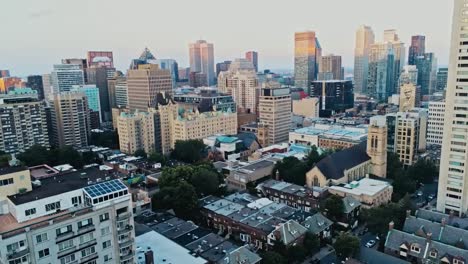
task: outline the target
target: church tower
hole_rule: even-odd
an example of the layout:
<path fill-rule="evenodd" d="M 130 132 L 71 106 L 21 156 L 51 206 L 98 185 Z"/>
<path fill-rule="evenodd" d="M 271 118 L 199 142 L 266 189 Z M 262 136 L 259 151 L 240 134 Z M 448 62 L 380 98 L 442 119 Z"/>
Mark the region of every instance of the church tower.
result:
<path fill-rule="evenodd" d="M 371 161 L 372 167 L 371 173 L 376 176 L 386 178 L 387 160 L 387 129 L 385 116 L 379 116 L 375 117 L 372 117 L 368 128 L 367 149 L 367 154 L 371 157 Z"/>

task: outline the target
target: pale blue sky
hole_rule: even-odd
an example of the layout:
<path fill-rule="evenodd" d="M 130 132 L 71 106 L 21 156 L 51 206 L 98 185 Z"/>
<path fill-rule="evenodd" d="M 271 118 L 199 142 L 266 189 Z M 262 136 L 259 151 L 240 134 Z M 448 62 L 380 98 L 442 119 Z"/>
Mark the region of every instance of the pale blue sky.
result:
<path fill-rule="evenodd" d="M 85 57 L 86 50 L 113 50 L 116 67 L 121 70 L 128 68 L 131 58 L 137 57 L 147 45 L 157 58 L 175 58 L 181 66 L 188 66 L 188 43 L 200 38 L 213 42 L 215 49 L 215 62 L 243 56 L 246 50 L 258 50 L 260 68 L 287 69 L 293 67 L 293 37 L 295 31 L 315 30 L 325 53 L 342 54 L 345 66 L 353 66 L 354 33 L 360 24 L 370 25 L 374 30 L 377 40 L 382 40 L 384 29 L 397 28 L 400 38 L 409 46 L 410 36 L 416 34 L 426 34 L 426 50 L 435 52 L 440 64 L 447 64 L 450 39 L 451 14 L 453 6 L 453 0 L 292 0 L 286 1 L 268 0 L 163 0 L 1 0 L 1 11 L 0 69 L 10 69 L 12 74 L 21 76 L 50 72 L 52 65 L 67 57 Z"/>

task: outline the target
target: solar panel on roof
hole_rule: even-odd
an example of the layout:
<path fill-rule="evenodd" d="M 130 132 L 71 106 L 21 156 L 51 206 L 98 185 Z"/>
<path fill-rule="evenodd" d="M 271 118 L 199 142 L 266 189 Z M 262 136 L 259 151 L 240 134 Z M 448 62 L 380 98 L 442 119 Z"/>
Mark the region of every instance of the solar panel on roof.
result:
<path fill-rule="evenodd" d="M 120 180 L 110 180 L 112 181 L 108 181 L 100 183 L 90 186 L 84 188 L 87 193 L 93 198 L 112 193 L 124 190 L 128 189 L 127 188 Z"/>

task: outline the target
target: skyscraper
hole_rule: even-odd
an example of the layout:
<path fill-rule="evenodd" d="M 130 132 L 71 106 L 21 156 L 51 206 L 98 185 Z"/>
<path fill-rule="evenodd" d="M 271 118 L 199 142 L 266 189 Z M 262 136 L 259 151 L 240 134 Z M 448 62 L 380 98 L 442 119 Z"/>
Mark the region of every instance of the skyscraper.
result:
<path fill-rule="evenodd" d="M 83 71 L 80 65 L 76 64 L 57 64 L 53 66 L 54 69 L 51 74 L 51 81 L 53 88 L 53 92 L 56 93 L 67 91 L 70 91 L 73 85 L 81 85 L 85 84 L 84 81 L 84 76 Z"/>
<path fill-rule="evenodd" d="M 178 69 L 178 63 L 173 59 L 156 59 L 153 63 L 158 65 L 160 69 L 169 70 L 171 73 L 172 78 L 173 82 L 173 88 L 177 87 L 176 86 L 176 82 L 180 81 L 179 80 L 178 74 L 179 76 Z"/>
<path fill-rule="evenodd" d="M 445 90 L 447 86 L 448 68 L 439 68 L 437 72 L 437 83 L 436 87 L 437 91 L 441 91 Z"/>
<path fill-rule="evenodd" d="M 99 121 L 103 121 L 100 118 L 101 109 L 99 89 L 94 85 L 78 85 L 72 87 L 72 91 L 83 92 L 86 96 L 87 97 L 88 109 L 93 112 L 98 112 L 99 114 Z"/>
<path fill-rule="evenodd" d="M 101 67 L 114 68 L 113 59 L 113 55 L 112 51 L 88 51 L 87 54 L 87 59 L 88 67 L 90 68 L 97 67 Z"/>
<path fill-rule="evenodd" d="M 319 98 L 319 117 L 329 117 L 336 113 L 344 113 L 346 109 L 352 108 L 354 105 L 354 99 L 353 86 L 352 81 L 338 80 L 330 80 L 326 81 L 313 81 L 310 90 L 310 96 L 315 98 Z"/>
<path fill-rule="evenodd" d="M 32 89 L 36 91 L 37 91 L 38 96 L 39 100 L 43 100 L 44 98 L 44 94 L 43 79 L 41 75 L 33 75 L 27 77 L 27 86 Z"/>
<path fill-rule="evenodd" d="M 65 58 L 67 59 L 62 59 L 62 64 L 74 64 L 79 65 L 81 70 L 83 70 L 84 76 L 84 82 L 87 83 L 86 69 L 88 68 L 88 63 L 86 59 L 78 58 Z"/>
<path fill-rule="evenodd" d="M 366 93 L 367 89 L 367 82 L 369 57 L 371 45 L 374 44 L 375 38 L 374 34 L 372 30 L 369 26 L 362 25 L 356 32 L 356 37 L 354 57 L 354 82 L 355 92 L 359 94 Z"/>
<path fill-rule="evenodd" d="M 400 100 L 401 98 L 401 87 L 404 85 L 409 84 L 414 85 L 415 89 L 415 107 L 419 107 L 420 106 L 421 94 L 421 88 L 418 84 L 418 71 L 415 65 L 404 65 L 402 73 L 401 71 L 400 77 L 398 81 L 398 89 L 397 94 L 400 94 Z"/>
<path fill-rule="evenodd" d="M 57 147 L 72 146 L 79 148 L 86 147 L 88 144 L 88 139 L 90 132 L 90 115 L 86 95 L 82 92 L 67 91 L 54 94 L 51 98 L 50 102 L 51 108 L 51 126 L 52 128 L 51 139 L 52 144 Z"/>
<path fill-rule="evenodd" d="M 224 71 L 228 71 L 229 69 L 229 67 L 232 61 L 225 61 L 223 62 L 217 63 L 216 66 L 216 77 L 218 77 L 220 72 Z"/>
<path fill-rule="evenodd" d="M 388 42 L 383 43 L 378 43 L 372 44 L 369 57 L 369 68 L 367 80 L 367 85 L 366 94 L 380 101 L 386 101 L 388 97 L 393 94 L 395 86 L 394 83 L 394 59 L 395 57 L 392 43 Z"/>
<path fill-rule="evenodd" d="M 252 62 L 246 59 L 237 59 L 232 62 L 228 71 L 221 73 L 218 77 L 218 87 L 220 92 L 231 94 L 237 104 L 238 112 L 243 113 L 257 113 L 258 104 L 259 86 L 258 78 L 254 66 Z"/>
<path fill-rule="evenodd" d="M 418 70 L 418 84 L 421 88 L 421 95 L 429 95 L 436 91 L 435 90 L 437 85 L 437 61 L 434 53 L 426 53 L 416 57 L 415 60 L 415 64 Z"/>
<path fill-rule="evenodd" d="M 258 72 L 258 52 L 254 51 L 249 51 L 245 53 L 245 59 L 246 59 L 252 62 L 254 66 L 255 70 L 255 72 Z"/>
<path fill-rule="evenodd" d="M 397 33 L 395 29 L 389 29 L 384 31 L 384 43 L 391 43 L 393 51 L 393 71 L 392 76 L 393 74 L 393 79 L 392 83 L 393 87 L 388 87 L 388 96 L 397 93 L 398 89 L 399 89 L 398 85 L 398 81 L 406 59 L 406 55 L 405 43 L 401 42 Z"/>
<path fill-rule="evenodd" d="M 449 60 L 448 79 L 448 83 L 446 91 L 446 98 L 445 119 L 440 167 L 440 172 L 438 184 L 437 210 L 447 213 L 452 211 L 457 215 L 466 214 L 468 209 L 468 186 L 466 182 L 468 175 L 468 162 L 467 133 L 468 129 L 467 114 L 468 104 L 466 100 L 466 94 L 465 90 L 468 86 L 468 75 L 466 72 L 467 64 L 465 59 L 468 54 L 468 14 L 465 9 L 466 1 L 462 0 L 454 0 L 450 56 Z"/>
<path fill-rule="evenodd" d="M 423 55 L 425 52 L 425 36 L 421 35 L 411 36 L 411 46 L 409 47 L 408 64 L 411 65 L 415 65 L 415 61 L 416 57 Z"/>
<path fill-rule="evenodd" d="M 130 69 L 127 74 L 128 103 L 130 110 L 138 109 L 145 112 L 149 106 L 153 105 L 157 93 L 166 93 L 172 96 L 172 79 L 170 71 L 160 69 L 158 65 L 152 64 L 147 64 L 143 65 L 139 65 L 137 69 Z"/>
<path fill-rule="evenodd" d="M 321 62 L 319 68 L 319 80 L 330 80 L 329 78 L 320 78 L 322 74 L 329 74 L 332 80 L 343 80 L 344 78 L 342 70 L 342 60 L 341 56 L 330 54 L 331 55 L 324 56 L 322 57 Z"/>
<path fill-rule="evenodd" d="M 262 125 L 266 125 L 268 130 L 268 144 L 276 144 L 288 141 L 291 124 L 291 103 L 290 88 L 284 87 L 285 88 L 280 87 L 279 83 L 271 82 L 263 83 L 263 85 L 259 99 L 259 123 Z"/>
<path fill-rule="evenodd" d="M 321 55 L 322 51 L 321 47 L 314 31 L 308 31 L 304 32 L 295 32 L 295 47 L 294 70 L 295 86 L 300 88 L 309 89 L 312 81 L 316 80 L 319 68 L 319 63 L 321 59 Z"/>
<path fill-rule="evenodd" d="M 108 79 L 109 70 L 116 70 L 113 68 L 108 68 L 104 66 L 102 67 L 94 67 L 94 66 L 86 69 L 86 73 L 88 80 L 87 84 L 91 85 L 95 85 L 99 90 L 99 96 L 101 108 L 101 113 L 100 111 L 102 121 L 111 121 L 111 111 L 109 102 Z"/>
<path fill-rule="evenodd" d="M 204 40 L 199 40 L 194 43 L 189 43 L 189 50 L 190 58 L 189 56 L 190 64 L 190 72 L 198 72 L 206 74 L 207 82 L 209 86 L 214 85 L 215 80 L 214 57 L 214 48 L 212 43 L 208 43 Z"/>

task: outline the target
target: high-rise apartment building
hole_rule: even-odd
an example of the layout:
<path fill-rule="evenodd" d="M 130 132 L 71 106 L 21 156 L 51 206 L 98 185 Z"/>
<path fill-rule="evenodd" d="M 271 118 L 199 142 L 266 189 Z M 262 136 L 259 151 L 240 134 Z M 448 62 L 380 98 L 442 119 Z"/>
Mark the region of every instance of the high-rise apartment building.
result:
<path fill-rule="evenodd" d="M 425 150 L 426 148 L 426 138 L 428 115 L 426 109 L 421 109 L 415 108 L 407 112 L 398 112 L 396 115 L 396 121 L 394 134 L 395 136 L 395 152 L 404 166 L 409 166 L 415 163 L 417 158 L 416 154 Z"/>
<path fill-rule="evenodd" d="M 331 80 L 344 80 L 342 64 L 342 60 L 341 56 L 339 56 L 331 54 L 332 55 L 326 55 L 321 58 L 321 62 L 319 66 L 318 80 L 330 80 L 329 78 L 325 78 L 325 77 L 321 75 L 325 75 L 329 74 L 331 78 Z"/>
<path fill-rule="evenodd" d="M 10 77 L 10 73 L 9 70 L 1 70 L 0 68 L 0 78 L 6 77 Z"/>
<path fill-rule="evenodd" d="M 157 93 L 163 93 L 172 94 L 172 79 L 170 71 L 160 69 L 158 65 L 152 64 L 146 64 L 144 65 L 139 65 L 137 69 L 130 69 L 127 74 L 128 104 L 129 108 L 133 110 L 137 109 L 145 112 L 149 107 L 153 105 Z"/>
<path fill-rule="evenodd" d="M 279 83 L 269 82 L 263 84 L 259 99 L 259 123 L 267 126 L 268 132 L 268 144 L 274 144 L 287 142 L 289 137 L 289 133 L 291 126 L 291 102 L 290 89 L 286 87 L 280 87 Z"/>
<path fill-rule="evenodd" d="M 214 57 L 214 48 L 212 43 L 209 43 L 204 40 L 199 40 L 194 43 L 189 43 L 189 49 L 190 71 L 193 72 L 199 72 L 205 74 L 206 76 L 207 83 L 209 86 L 214 85 L 215 80 Z"/>
<path fill-rule="evenodd" d="M 295 86 L 300 88 L 309 89 L 312 81 L 316 80 L 318 73 L 319 68 L 319 64 L 321 60 L 322 50 L 318 40 L 314 31 L 308 31 L 304 32 L 296 32 L 295 35 L 294 72 Z"/>
<path fill-rule="evenodd" d="M 99 128 L 101 123 L 102 123 L 101 114 L 101 106 L 99 89 L 94 85 L 82 85 L 78 86 L 73 86 L 71 91 L 75 91 L 84 93 L 87 98 L 88 107 L 90 114 L 90 127 L 91 129 L 95 129 Z"/>
<path fill-rule="evenodd" d="M 44 95 L 43 79 L 41 75 L 33 75 L 27 77 L 27 86 L 32 89 L 36 91 L 37 91 L 38 96 L 39 100 L 43 100 L 45 98 Z"/>
<path fill-rule="evenodd" d="M 354 97 L 353 86 L 352 81 L 338 80 L 331 80 L 327 81 L 313 81 L 310 90 L 310 96 L 318 98 L 320 107 L 319 112 L 320 117 L 329 117 L 336 113 L 344 113 L 346 109 L 352 108 L 354 105 Z"/>
<path fill-rule="evenodd" d="M 101 120 L 106 121 L 111 121 L 111 113 L 109 100 L 108 77 L 111 72 L 113 77 L 115 73 L 115 68 L 99 67 L 93 67 L 86 69 L 86 73 L 88 80 L 87 84 L 94 85 L 98 88 L 101 108 Z"/>
<path fill-rule="evenodd" d="M 111 109 L 117 107 L 116 100 L 115 92 L 117 79 L 125 78 L 126 79 L 122 72 L 121 71 L 117 71 L 110 79 L 109 77 L 107 81 L 108 83 L 108 92 L 109 102 L 109 106 Z"/>
<path fill-rule="evenodd" d="M 437 61 L 434 53 L 426 53 L 422 55 L 415 58 L 415 64 L 418 70 L 418 84 L 421 88 L 421 95 L 430 95 L 435 92 L 437 85 Z"/>
<path fill-rule="evenodd" d="M 366 94 L 379 101 L 387 101 L 387 98 L 393 94 L 395 86 L 394 84 L 395 52 L 394 54 L 393 44 L 389 42 L 379 43 L 372 44 L 369 56 L 369 60 L 367 85 Z"/>
<path fill-rule="evenodd" d="M 416 35 L 411 37 L 411 46 L 409 47 L 408 64 L 409 65 L 415 65 L 416 59 L 416 57 L 420 56 L 424 54 L 425 54 L 425 36 L 421 35 Z"/>
<path fill-rule="evenodd" d="M 138 150 L 143 150 L 147 153 L 152 153 L 155 149 L 155 120 L 153 113 L 137 111 L 130 113 L 122 112 L 118 118 L 117 122 L 118 124 L 119 143 L 120 149 L 123 152 L 131 155 Z"/>
<path fill-rule="evenodd" d="M 218 63 L 216 65 L 216 77 L 218 77 L 220 73 L 221 72 L 230 70 L 229 69 L 229 67 L 232 62 L 233 61 L 226 61 Z"/>
<path fill-rule="evenodd" d="M 173 83 L 173 88 L 177 87 L 176 86 L 176 84 L 179 80 L 178 63 L 173 59 L 156 59 L 153 63 L 158 65 L 160 69 L 167 70 L 169 70 L 171 74 Z"/>
<path fill-rule="evenodd" d="M 221 72 L 218 78 L 218 88 L 220 92 L 231 94 L 235 101 L 239 112 L 242 113 L 257 113 L 258 107 L 259 85 L 258 78 L 253 63 L 246 59 L 235 59 L 231 64 L 229 70 L 225 72 Z"/>
<path fill-rule="evenodd" d="M 47 126 L 47 121 L 44 102 L 39 101 L 37 91 L 27 88 L 13 90 L 7 95 L 0 98 L 0 150 L 10 154 L 16 154 L 25 151 L 34 145 L 40 145 L 45 147 L 49 147 L 49 142 Z"/>
<path fill-rule="evenodd" d="M 53 87 L 53 93 L 58 93 L 63 92 L 70 91 L 73 85 L 81 85 L 85 84 L 84 79 L 84 75 L 80 65 L 76 64 L 57 64 L 53 66 L 54 69 L 51 74 L 51 83 Z"/>
<path fill-rule="evenodd" d="M 88 63 L 86 59 L 78 58 L 65 58 L 67 59 L 62 59 L 61 63 L 64 64 L 70 64 L 79 65 L 80 69 L 83 70 L 84 80 L 85 83 L 87 83 L 86 69 L 88 68 Z"/>
<path fill-rule="evenodd" d="M 466 72 L 468 65 L 467 59 L 468 53 L 468 14 L 466 11 L 466 1 L 462 0 L 454 0 L 450 55 L 448 71 L 448 82 L 446 92 L 445 122 L 444 127 L 438 191 L 437 206 L 437 210 L 447 213 L 452 211 L 457 215 L 467 214 L 468 208 L 468 189 L 467 185 L 468 169 L 467 157 L 468 153 L 467 143 L 468 123 L 467 115 L 468 107 L 468 103 L 466 100 L 466 89 L 468 89 L 468 75 Z"/>
<path fill-rule="evenodd" d="M 354 82 L 355 92 L 359 94 L 365 94 L 367 90 L 367 85 L 368 67 L 371 45 L 374 44 L 375 38 L 374 34 L 372 30 L 369 26 L 362 25 L 356 32 L 355 48 L 354 55 Z"/>
<path fill-rule="evenodd" d="M 8 211 L 0 216 L 1 224 L 0 229 L 0 263 L 108 263 L 131 264 L 135 263 L 135 239 L 131 197 L 130 192 L 124 183 L 112 174 L 101 171 L 95 167 L 82 170 L 64 172 L 33 182 L 34 188 L 25 189 L 20 193 L 6 197 Z M 9 170 L 23 173 L 17 177 L 29 180 L 29 171 L 24 172 L 22 168 L 13 167 Z"/>
<path fill-rule="evenodd" d="M 448 68 L 439 68 L 437 72 L 437 78 L 436 76 L 437 81 L 436 90 L 439 91 L 443 91 L 446 89 L 447 85 L 448 72 Z"/>
<path fill-rule="evenodd" d="M 445 101 L 429 101 L 428 104 L 428 115 L 427 138 L 427 144 L 432 145 L 437 145 L 442 146 L 445 115 Z"/>
<path fill-rule="evenodd" d="M 245 59 L 246 59 L 253 63 L 254 68 L 256 73 L 258 72 L 258 52 L 254 51 L 249 51 L 245 53 Z"/>
<path fill-rule="evenodd" d="M 52 137 L 52 144 L 59 147 L 72 146 L 79 148 L 88 146 L 88 139 L 90 132 L 90 114 L 86 95 L 82 92 L 77 92 L 69 91 L 55 94 L 50 98 L 51 114 L 51 122 L 52 132 L 50 136 Z"/>
<path fill-rule="evenodd" d="M 43 84 L 42 84 L 44 92 L 44 98 L 47 99 L 48 99 L 51 94 L 53 94 L 53 87 L 51 78 L 51 74 L 43 74 L 42 76 L 42 80 Z"/>

